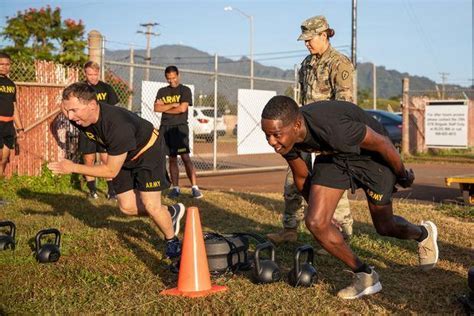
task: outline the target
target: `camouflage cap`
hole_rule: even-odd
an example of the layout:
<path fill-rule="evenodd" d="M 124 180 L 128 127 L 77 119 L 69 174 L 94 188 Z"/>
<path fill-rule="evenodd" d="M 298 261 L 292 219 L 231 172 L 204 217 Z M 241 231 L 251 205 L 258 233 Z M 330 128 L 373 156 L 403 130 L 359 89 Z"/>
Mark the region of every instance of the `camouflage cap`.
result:
<path fill-rule="evenodd" d="M 329 27 L 328 23 L 325 17 L 323 16 L 316 16 L 308 19 L 303 22 L 301 26 L 302 33 L 301 34 L 298 38 L 298 40 L 309 40 L 315 36 L 328 29 Z"/>

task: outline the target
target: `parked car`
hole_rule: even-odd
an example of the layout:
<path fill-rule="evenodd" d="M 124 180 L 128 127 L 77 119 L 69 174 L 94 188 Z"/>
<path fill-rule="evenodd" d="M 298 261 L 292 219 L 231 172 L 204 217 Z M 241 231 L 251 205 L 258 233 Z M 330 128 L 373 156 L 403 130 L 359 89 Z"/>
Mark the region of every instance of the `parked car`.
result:
<path fill-rule="evenodd" d="M 402 140 L 402 117 L 394 113 L 380 110 L 366 110 L 372 117 L 382 124 L 387 131 L 392 142 L 396 148 L 400 149 Z"/>
<path fill-rule="evenodd" d="M 204 139 L 209 142 L 213 141 L 214 135 L 214 108 L 210 107 L 193 107 L 194 114 L 193 117 L 193 122 L 192 122 L 194 137 Z M 222 113 L 223 112 L 217 111 L 217 122 L 216 126 L 217 136 L 222 136 L 226 134 L 227 127 L 224 121 Z"/>

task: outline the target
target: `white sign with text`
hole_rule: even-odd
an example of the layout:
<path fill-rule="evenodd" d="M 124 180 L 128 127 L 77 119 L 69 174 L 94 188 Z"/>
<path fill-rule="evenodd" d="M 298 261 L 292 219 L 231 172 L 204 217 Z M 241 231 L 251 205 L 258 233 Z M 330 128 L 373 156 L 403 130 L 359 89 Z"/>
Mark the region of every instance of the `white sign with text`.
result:
<path fill-rule="evenodd" d="M 441 147 L 454 148 L 452 147 L 464 148 L 468 146 L 468 106 L 464 104 L 449 105 L 450 102 L 445 104 L 441 102 L 436 102 L 436 105 L 428 104 L 425 109 L 425 143 L 427 147 Z"/>

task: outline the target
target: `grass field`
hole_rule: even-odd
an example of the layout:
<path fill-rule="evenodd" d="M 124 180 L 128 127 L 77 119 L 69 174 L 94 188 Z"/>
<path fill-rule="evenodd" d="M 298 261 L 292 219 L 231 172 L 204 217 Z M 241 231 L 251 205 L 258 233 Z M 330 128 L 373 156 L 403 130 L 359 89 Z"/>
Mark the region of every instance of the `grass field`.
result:
<path fill-rule="evenodd" d="M 438 267 L 429 272 L 421 272 L 417 266 L 416 243 L 381 237 L 376 234 L 370 220 L 365 201 L 351 201 L 355 222 L 355 235 L 351 241 L 352 248 L 365 260 L 375 267 L 380 275 L 383 286 L 382 292 L 359 300 L 345 301 L 336 298 L 335 293 L 350 282 L 350 274 L 343 272 L 345 266 L 330 256 L 317 256 L 315 262 L 319 275 L 319 282 L 310 288 L 293 288 L 286 283 L 286 274 L 282 281 L 269 285 L 257 285 L 251 282 L 250 272 L 213 278 L 213 283 L 227 286 L 229 291 L 204 298 L 191 299 L 158 295 L 161 290 L 177 286 L 177 275 L 166 269 L 170 261 L 163 258 L 164 241 L 149 219 L 123 216 L 114 204 L 102 198 L 92 202 L 84 198 L 84 193 L 71 187 L 69 177 L 57 178 L 49 175 L 36 178 L 15 177 L 7 182 L 0 183 L 0 196 L 10 201 L 0 210 L 0 220 L 13 220 L 17 227 L 17 247 L 15 251 L 0 251 L 0 314 L 129 313 L 196 313 L 231 314 L 292 313 L 358 313 L 362 314 L 397 313 L 412 313 L 463 314 L 457 299 L 459 295 L 467 293 L 467 269 L 474 264 L 473 208 L 448 205 L 410 204 L 406 201 L 394 201 L 397 213 L 414 222 L 429 218 L 438 225 L 439 235 L 440 259 Z M 187 206 L 196 205 L 200 208 L 203 230 L 222 232 L 241 231 L 266 233 L 280 228 L 280 210 L 284 207 L 281 194 L 260 194 L 206 191 L 204 200 L 194 201 L 184 196 L 182 200 Z M 56 227 L 62 231 L 61 259 L 55 264 L 38 264 L 33 257 L 33 238 L 37 231 L 47 227 Z M 305 243 L 316 245 L 306 228 L 300 227 L 300 242 L 277 247 L 277 261 L 284 273 L 291 269 L 294 248 Z M 164 203 L 173 202 L 165 198 Z"/>

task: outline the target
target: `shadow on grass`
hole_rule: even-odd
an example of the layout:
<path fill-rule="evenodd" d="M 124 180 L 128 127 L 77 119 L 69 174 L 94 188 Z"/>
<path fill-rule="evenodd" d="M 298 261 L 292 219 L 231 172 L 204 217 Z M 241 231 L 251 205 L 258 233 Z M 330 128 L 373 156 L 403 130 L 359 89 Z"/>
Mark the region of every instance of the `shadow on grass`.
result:
<path fill-rule="evenodd" d="M 365 248 L 354 247 L 354 251 L 372 262 L 376 262 L 375 267 L 381 278 L 384 289 L 381 293 L 367 298 L 372 304 L 376 304 L 396 313 L 400 310 L 407 310 L 417 313 L 446 311 L 446 305 L 453 311 L 462 311 L 456 301 L 456 296 L 463 293 L 466 281 L 466 277 L 455 272 L 436 268 L 429 272 L 421 272 L 417 266 L 402 265 Z M 20 198 L 35 200 L 51 205 L 54 210 L 51 214 L 57 216 L 70 214 L 90 227 L 112 229 L 125 246 L 155 274 L 159 274 L 163 283 L 168 287 L 175 276 L 164 272 L 158 268 L 156 256 L 144 249 L 134 239 L 140 239 L 155 245 L 156 230 L 148 224 L 140 220 L 125 222 L 116 221 L 110 218 L 122 214 L 112 205 L 95 205 L 81 197 L 63 194 L 41 193 L 23 189 L 17 192 Z M 187 206 L 195 205 L 199 207 L 204 230 L 210 230 L 223 233 L 241 231 L 264 234 L 279 229 L 279 225 L 263 224 L 254 220 L 252 210 L 239 215 L 228 211 L 216 202 L 210 202 L 205 199 L 195 201 L 184 197 L 182 201 Z M 333 295 L 339 289 L 349 284 L 350 276 L 340 272 L 346 267 L 332 256 L 317 256 L 315 262 L 320 274 L 321 280 L 331 285 Z M 389 251 L 399 251 L 395 248 L 405 249 L 416 257 L 416 243 L 376 236 L 372 225 L 360 222 L 355 222 L 355 234 L 365 234 L 373 241 L 382 239 L 386 245 L 380 245 Z M 300 242 L 287 244 L 277 247 L 277 261 L 285 274 L 292 267 L 293 253 L 297 246 L 305 243 L 315 245 L 313 237 L 306 231 L 300 234 Z M 440 243 L 441 258 L 450 261 L 467 269 L 472 262 L 473 257 L 468 249 L 445 243 Z M 243 199 L 253 205 L 267 209 L 274 209 L 275 203 L 282 205 L 280 200 L 247 193 L 224 192 L 236 198 Z M 27 209 L 27 214 L 46 214 Z M 165 247 L 161 240 L 159 245 Z"/>
<path fill-rule="evenodd" d="M 68 214 L 79 220 L 89 227 L 94 228 L 104 228 L 114 231 L 124 248 L 128 249 L 134 254 L 136 258 L 143 262 L 153 274 L 158 274 L 166 286 L 170 285 L 176 279 L 175 275 L 169 273 L 165 273 L 164 269 L 158 263 L 162 260 L 153 253 L 143 248 L 135 239 L 142 240 L 149 243 L 155 247 L 158 243 L 158 248 L 164 252 L 165 246 L 164 240 L 158 239 L 156 230 L 149 224 L 142 220 L 133 220 L 125 222 L 112 219 L 112 217 L 118 217 L 129 218 L 119 211 L 117 206 L 109 205 L 95 205 L 88 200 L 80 196 L 61 194 L 37 192 L 26 189 L 21 189 L 17 191 L 18 196 L 24 199 L 33 200 L 49 205 L 54 209 L 50 213 L 40 212 L 30 209 L 23 210 L 24 214 L 35 215 L 40 215 L 61 216 Z"/>
<path fill-rule="evenodd" d="M 400 306 L 406 306 L 413 312 L 425 313 L 429 311 L 445 310 L 445 306 L 450 306 L 455 310 L 463 311 L 457 301 L 458 295 L 465 293 L 466 275 L 460 275 L 456 272 L 437 268 L 427 272 L 422 271 L 418 266 L 404 265 L 389 259 L 383 255 L 352 244 L 351 247 L 356 254 L 371 262 L 379 262 L 375 267 L 381 278 L 384 288 L 383 294 L 375 296 L 375 300 L 389 310 L 396 312 L 400 310 Z M 390 251 L 394 249 L 400 249 L 409 253 L 417 260 L 417 243 L 413 241 L 384 237 L 377 234 L 373 225 L 356 221 L 354 225 L 354 235 L 364 234 L 374 241 L 384 243 L 378 247 L 383 247 Z M 341 288 L 349 284 L 350 280 L 349 274 L 340 273 L 347 268 L 341 261 L 329 255 L 323 256 L 316 256 L 315 263 L 320 271 L 320 276 L 322 280 Z M 466 272 L 474 261 L 474 254 L 471 249 L 444 242 L 438 241 L 440 253 L 440 259 L 449 261 L 453 264 L 462 266 Z M 319 245 L 305 228 L 303 233 L 299 232 L 299 242 L 282 244 L 277 246 L 277 260 L 285 273 L 292 268 L 293 263 L 294 249 L 303 244 L 310 244 L 320 249 Z M 226 192 L 238 198 L 242 198 L 251 203 L 258 204 L 268 209 L 276 209 L 268 206 L 278 204 L 277 210 L 281 210 L 284 205 L 282 201 L 248 193 Z M 264 227 L 264 229 L 273 228 L 273 226 Z M 369 212 L 368 208 L 362 211 Z"/>

